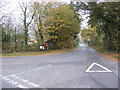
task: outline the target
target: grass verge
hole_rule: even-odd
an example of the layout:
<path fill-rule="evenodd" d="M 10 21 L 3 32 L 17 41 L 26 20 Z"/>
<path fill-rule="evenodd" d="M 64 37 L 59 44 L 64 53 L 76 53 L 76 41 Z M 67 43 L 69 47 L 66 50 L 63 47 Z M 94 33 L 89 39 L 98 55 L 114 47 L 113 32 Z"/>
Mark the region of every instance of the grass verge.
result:
<path fill-rule="evenodd" d="M 63 53 L 71 51 L 75 49 L 76 48 L 71 48 L 73 49 L 61 50 L 57 50 L 43 51 L 36 51 L 32 52 L 34 51 L 30 52 L 17 52 L 9 53 L 5 53 L 1 55 L 0 56 L 3 57 L 14 57 L 27 56 L 33 56 L 46 55 L 50 55 Z"/>
<path fill-rule="evenodd" d="M 120 57 L 117 52 L 112 52 L 104 50 L 102 47 L 99 47 L 90 45 L 89 47 L 90 47 L 94 49 L 102 55 L 110 59 L 111 60 L 118 62 L 120 62 Z"/>

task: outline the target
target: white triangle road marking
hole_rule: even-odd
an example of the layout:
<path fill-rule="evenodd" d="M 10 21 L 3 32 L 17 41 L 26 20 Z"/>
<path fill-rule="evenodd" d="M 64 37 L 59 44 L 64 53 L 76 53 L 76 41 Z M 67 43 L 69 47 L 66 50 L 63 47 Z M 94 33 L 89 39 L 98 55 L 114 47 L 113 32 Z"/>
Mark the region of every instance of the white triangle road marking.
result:
<path fill-rule="evenodd" d="M 112 71 L 101 65 L 97 63 L 92 63 L 88 68 L 86 71 L 87 72 L 112 72 Z M 96 65 L 104 69 L 106 71 L 93 71 L 89 70 L 95 65 Z"/>

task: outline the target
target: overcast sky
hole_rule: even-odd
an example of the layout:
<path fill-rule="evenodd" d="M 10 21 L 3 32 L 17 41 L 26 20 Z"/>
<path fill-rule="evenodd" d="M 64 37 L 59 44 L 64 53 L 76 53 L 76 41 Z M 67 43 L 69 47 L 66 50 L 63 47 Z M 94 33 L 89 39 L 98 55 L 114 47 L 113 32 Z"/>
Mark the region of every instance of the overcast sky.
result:
<path fill-rule="evenodd" d="M 52 2 L 52 1 L 58 1 L 58 2 L 66 2 L 66 3 L 70 3 L 70 0 L 7 0 L 7 2 L 9 2 L 9 5 L 7 7 L 5 7 L 4 11 L 3 11 L 4 13 L 12 12 L 12 18 L 16 18 L 16 22 L 19 22 L 19 20 L 21 16 L 21 11 L 19 6 L 19 2 L 34 2 L 34 1 L 38 1 L 39 2 L 40 1 L 48 2 L 51 1 Z M 87 21 L 89 20 L 85 18 L 89 15 L 82 15 L 82 18 L 86 20 L 82 21 L 82 27 L 86 28 L 87 27 Z M 13 11 L 13 12 L 12 11 Z M 81 12 L 80 13 L 81 13 Z M 15 21 L 14 21 L 15 22 Z"/>

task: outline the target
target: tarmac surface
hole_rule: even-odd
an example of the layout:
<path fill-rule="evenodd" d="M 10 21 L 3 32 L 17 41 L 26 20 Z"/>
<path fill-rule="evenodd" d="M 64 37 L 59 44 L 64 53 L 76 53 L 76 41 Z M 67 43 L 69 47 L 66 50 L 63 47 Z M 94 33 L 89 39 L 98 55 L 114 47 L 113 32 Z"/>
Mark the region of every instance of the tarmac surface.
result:
<path fill-rule="evenodd" d="M 50 55 L 40 56 L 35 56 L 15 57 L 6 57 L 2 58 L 2 72 L 0 75 L 0 79 L 2 79 L 2 88 L 118 88 L 119 81 L 118 70 L 118 63 L 110 60 L 99 54 L 93 49 L 85 45 L 81 44 L 80 46 L 73 51 L 65 53 L 59 54 Z"/>

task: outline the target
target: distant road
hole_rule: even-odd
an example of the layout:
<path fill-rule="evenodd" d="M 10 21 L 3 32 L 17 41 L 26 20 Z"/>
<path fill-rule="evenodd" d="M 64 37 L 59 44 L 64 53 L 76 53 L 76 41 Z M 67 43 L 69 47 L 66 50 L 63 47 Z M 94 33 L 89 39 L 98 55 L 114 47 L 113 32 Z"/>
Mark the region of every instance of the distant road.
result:
<path fill-rule="evenodd" d="M 3 72 L 1 73 L 2 83 L 2 87 L 5 88 L 17 88 L 15 87 L 22 88 L 118 88 L 118 63 L 107 59 L 104 57 L 100 55 L 94 50 L 83 44 L 82 43 L 79 47 L 74 50 L 75 51 L 65 53 L 52 55 L 38 56 L 15 57 L 10 57 L 2 58 L 2 68 Z"/>

